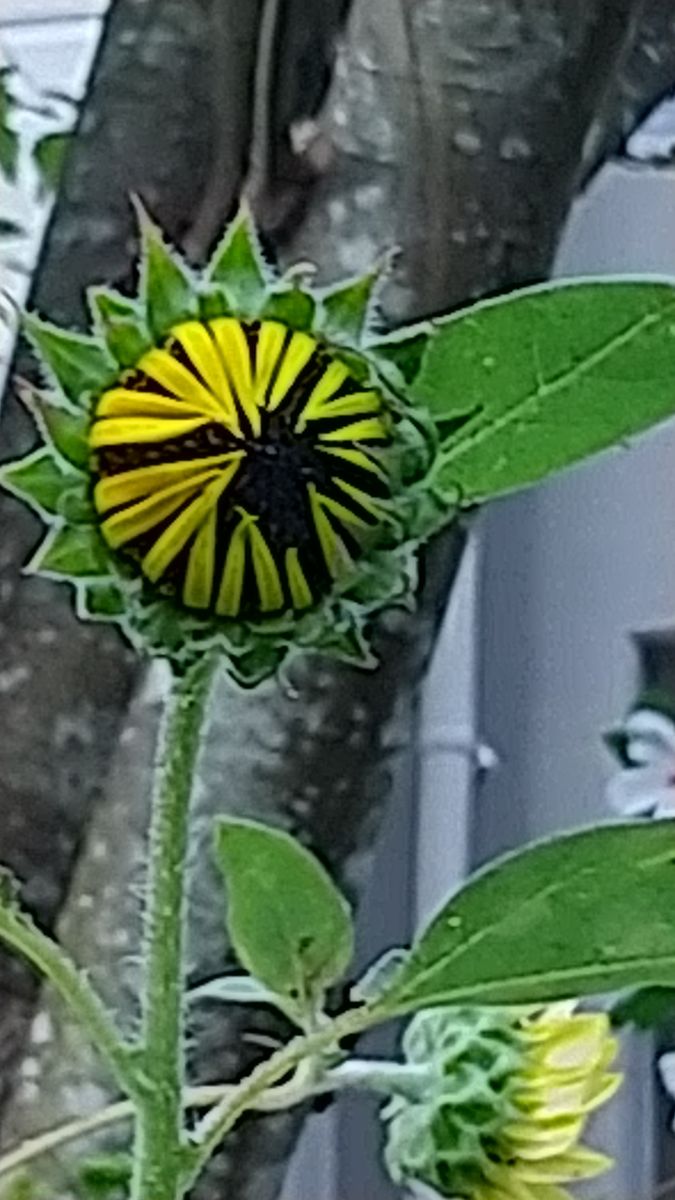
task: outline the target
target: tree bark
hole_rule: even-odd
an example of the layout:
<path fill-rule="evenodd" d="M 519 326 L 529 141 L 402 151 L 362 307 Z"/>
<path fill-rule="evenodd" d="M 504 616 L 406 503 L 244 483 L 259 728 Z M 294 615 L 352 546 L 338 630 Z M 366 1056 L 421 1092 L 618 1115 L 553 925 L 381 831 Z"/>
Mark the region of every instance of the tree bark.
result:
<path fill-rule="evenodd" d="M 175 237 L 193 225 L 217 158 L 229 188 L 221 200 L 226 209 L 234 204 L 246 165 L 250 133 L 250 105 L 257 34 L 254 2 L 247 5 L 247 19 L 234 18 L 235 3 L 200 0 L 115 0 L 108 17 L 75 140 L 69 154 L 33 288 L 32 304 L 52 319 L 70 325 L 84 320 L 84 289 L 89 283 L 128 279 L 134 254 L 133 225 L 128 192 L 138 192 Z M 138 667 L 116 632 L 76 622 L 67 589 L 39 579 L 21 580 L 20 573 L 39 537 L 39 523 L 24 507 L 3 493 L 0 498 L 3 535 L 0 559 L 0 769 L 3 781 L 3 862 L 25 881 L 24 898 L 42 925 L 51 926 L 58 912 L 92 815 L 102 796 Z M 36 978 L 17 961 L 3 955 L 0 964 L 0 1104 L 6 1099 L 36 994 Z M 3 414 L 2 458 L 12 458 L 29 448 L 35 433 L 9 387 Z M 221 12 L 227 11 L 237 36 L 221 40 L 222 54 L 211 57 L 211 26 L 220 28 Z M 223 155 L 221 78 L 228 77 L 227 159 Z"/>
<path fill-rule="evenodd" d="M 285 257 L 310 256 L 326 279 L 359 271 L 382 250 L 398 242 L 403 252 L 383 299 L 383 321 L 389 324 L 456 306 L 468 299 L 546 277 L 567 210 L 584 169 L 586 147 L 598 112 L 607 108 L 617 75 L 629 63 L 642 4 L 624 0 L 356 0 L 333 82 L 321 113 L 292 88 L 270 125 L 269 95 L 257 96 L 251 191 L 267 230 L 282 239 Z M 386 617 L 377 630 L 383 665 L 373 676 L 309 659 L 295 666 L 290 682 L 247 694 L 224 689 L 215 707 L 195 819 L 195 863 L 191 932 L 191 969 L 195 981 L 223 972 L 225 950 L 219 900 L 207 860 L 212 815 L 234 810 L 283 824 L 319 850 L 355 899 L 368 869 L 380 819 L 396 790 L 410 786 L 411 718 L 438 616 L 445 605 L 462 539 L 456 531 L 433 545 L 419 618 Z M 138 874 L 143 860 L 144 790 L 123 781 L 140 777 L 126 758 L 137 754 L 148 763 L 154 706 L 140 699 L 125 733 L 106 807 L 98 810 L 61 923 L 62 938 L 90 965 L 133 1024 Z M 99 1101 L 109 1088 L 81 1048 L 73 1058 L 73 1033 L 45 1007 L 36 1026 L 30 1071 L 16 1097 L 11 1134 L 18 1136 L 92 1102 L 89 1080 Z M 298 1123 L 294 1115 L 246 1121 L 197 1192 L 201 1199 L 273 1200 Z M 279 1029 L 268 1015 L 212 1010 L 196 1014 L 193 1061 L 195 1079 L 235 1078 L 256 1050 L 244 1038 L 245 1031 Z M 257 81 L 290 78 L 306 34 L 282 23 L 270 43 L 273 55 Z M 217 199 L 205 215 L 194 254 L 200 256 L 214 232 L 214 215 L 224 199 Z M 336 24 L 327 21 L 321 50 L 329 62 Z M 288 8 L 307 24 L 306 9 L 289 2 Z"/>

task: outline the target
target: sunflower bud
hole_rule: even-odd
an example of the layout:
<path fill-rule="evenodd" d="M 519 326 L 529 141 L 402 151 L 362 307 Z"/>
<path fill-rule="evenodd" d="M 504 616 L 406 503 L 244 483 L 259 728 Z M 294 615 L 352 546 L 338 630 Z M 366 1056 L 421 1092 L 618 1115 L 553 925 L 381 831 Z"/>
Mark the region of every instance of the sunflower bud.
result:
<path fill-rule="evenodd" d="M 607 1071 L 617 1049 L 605 1014 L 574 1013 L 571 1005 L 555 1005 L 528 1015 L 488 1008 L 426 1011 L 414 1018 L 404 1036 L 403 1051 L 409 1065 L 433 1064 L 435 1084 L 416 1100 L 397 1095 L 382 1112 L 388 1134 L 385 1162 L 396 1183 L 423 1183 L 442 1196 L 481 1200 L 499 1200 L 513 1196 L 523 1200 L 569 1200 L 569 1193 L 560 1185 L 602 1173 L 612 1165 L 610 1158 L 579 1145 L 588 1115 L 612 1096 L 620 1084 L 620 1075 Z"/>
<path fill-rule="evenodd" d="M 24 394 L 44 443 L 29 456 L 2 468 L 1 483 L 34 506 L 50 528 L 29 569 L 74 583 L 80 617 L 117 621 L 137 646 L 185 668 L 208 648 L 220 648 L 236 678 L 249 685 L 272 673 L 293 647 L 321 650 L 368 666 L 372 661 L 366 637 L 370 616 L 389 603 L 412 605 L 416 582 L 416 552 L 420 542 L 446 520 L 425 483 L 434 457 L 434 440 L 423 412 L 409 410 L 386 368 L 368 349 L 365 338 L 376 274 L 316 297 L 294 278 L 280 279 L 263 260 L 249 215 L 242 213 L 228 230 L 205 272 L 194 274 L 164 242 L 159 231 L 141 211 L 142 255 L 138 298 L 97 287 L 89 294 L 97 331 L 91 337 L 63 331 L 33 316 L 25 324 L 50 386 L 45 392 Z"/>

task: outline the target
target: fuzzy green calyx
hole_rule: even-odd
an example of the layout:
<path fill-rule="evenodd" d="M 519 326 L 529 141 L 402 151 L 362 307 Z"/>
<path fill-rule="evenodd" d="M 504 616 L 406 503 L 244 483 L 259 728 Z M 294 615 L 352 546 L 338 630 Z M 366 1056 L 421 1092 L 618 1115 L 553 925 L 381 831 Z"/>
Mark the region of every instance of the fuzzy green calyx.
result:
<path fill-rule="evenodd" d="M 448 519 L 427 486 L 435 443 L 424 413 L 407 406 L 385 363 L 380 364 L 364 342 L 376 275 L 316 296 L 299 283 L 297 273 L 280 279 L 263 259 L 249 215 L 243 211 L 227 231 L 204 273 L 190 271 L 141 211 L 140 296 L 132 298 L 100 286 L 90 291 L 95 335 L 71 334 L 31 315 L 25 326 L 50 386 L 40 393 L 23 389 L 43 442 L 31 455 L 2 467 L 0 482 L 38 510 L 49 531 L 28 569 L 73 583 L 80 617 L 116 621 L 135 645 L 184 669 L 209 649 L 220 649 L 238 681 L 250 685 L 273 673 L 293 648 L 318 650 L 363 665 L 373 665 L 366 634 L 372 615 L 389 604 L 412 606 L 416 585 L 416 552 L 420 542 Z"/>
<path fill-rule="evenodd" d="M 571 1200 L 562 1184 L 604 1173 L 611 1165 L 611 1159 L 579 1144 L 589 1114 L 613 1096 L 622 1077 L 608 1070 L 617 1048 L 605 1013 L 576 1013 L 574 1003 L 567 1002 L 532 1011 L 484 1008 L 427 1010 L 411 1020 L 402 1045 L 407 1062 L 434 1066 L 436 1083 L 415 1101 L 396 1096 L 382 1113 L 389 1129 L 385 1160 L 395 1182 L 420 1181 L 443 1196 L 468 1200 L 498 1200 L 515 1194 L 522 1200 Z"/>
<path fill-rule="evenodd" d="M 447 1010 L 424 1010 L 410 1022 L 403 1039 L 405 1061 L 413 1065 L 431 1064 L 435 1069 L 435 1085 L 417 1103 L 395 1096 L 382 1113 L 388 1129 L 386 1164 L 396 1183 L 415 1178 L 438 1190 L 441 1195 L 470 1195 L 478 1180 L 490 1141 L 514 1113 L 511 1100 L 513 1076 L 520 1058 L 518 1034 L 498 1010 L 469 1009 Z"/>

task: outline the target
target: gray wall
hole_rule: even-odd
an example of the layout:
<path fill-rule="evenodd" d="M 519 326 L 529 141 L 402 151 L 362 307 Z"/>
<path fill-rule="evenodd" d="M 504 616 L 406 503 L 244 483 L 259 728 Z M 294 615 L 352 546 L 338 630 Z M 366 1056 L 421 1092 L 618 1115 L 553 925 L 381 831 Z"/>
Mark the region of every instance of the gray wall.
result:
<path fill-rule="evenodd" d="M 504 763 L 477 796 L 472 851 L 478 860 L 533 836 L 608 817 L 602 791 L 611 764 L 600 741 L 601 732 L 622 715 L 636 691 L 637 661 L 629 636 L 632 632 L 675 623 L 675 422 L 636 443 L 523 495 L 495 505 L 484 515 L 482 575 L 479 606 L 480 648 L 480 728 L 501 754 Z M 606 169 L 587 197 L 577 205 L 558 259 L 559 275 L 632 272 L 675 275 L 675 171 L 614 165 Z M 630 1083 L 603 1122 L 602 1135 L 619 1160 L 614 1178 L 600 1181 L 593 1193 L 628 1200 L 653 1191 L 652 1057 L 650 1044 L 629 1039 L 623 1053 Z"/>

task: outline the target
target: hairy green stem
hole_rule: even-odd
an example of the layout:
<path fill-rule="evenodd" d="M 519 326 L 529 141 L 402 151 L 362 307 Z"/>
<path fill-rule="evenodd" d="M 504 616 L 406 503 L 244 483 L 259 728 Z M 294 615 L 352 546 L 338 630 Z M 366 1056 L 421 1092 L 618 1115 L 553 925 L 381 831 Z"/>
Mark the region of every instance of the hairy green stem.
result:
<path fill-rule="evenodd" d="M 21 911 L 16 900 L 9 898 L 0 901 L 0 940 L 27 959 L 55 989 L 107 1064 L 121 1088 L 128 1093 L 135 1087 L 135 1074 L 131 1047 L 124 1041 L 104 1003 L 87 978 L 59 945 L 36 926 L 29 915 Z"/>
<path fill-rule="evenodd" d="M 335 1050 L 343 1039 L 353 1036 L 376 1024 L 388 1019 L 388 1015 L 374 1007 L 364 1005 L 357 1009 L 350 1010 L 325 1024 L 322 1028 L 311 1034 L 298 1036 L 260 1064 L 207 1113 L 196 1129 L 183 1182 L 182 1196 L 188 1191 L 227 1134 L 246 1111 L 257 1108 L 263 1095 L 278 1082 L 306 1060 Z M 301 1101 L 317 1089 L 310 1085 L 295 1102 Z M 289 1082 L 286 1099 L 292 1086 Z"/>
<path fill-rule="evenodd" d="M 295 1078 L 285 1085 L 279 1085 L 262 1093 L 255 1102 L 255 1111 L 271 1113 L 290 1108 L 320 1094 L 351 1089 L 371 1091 L 385 1096 L 402 1095 L 415 1099 L 427 1091 L 435 1075 L 433 1068 L 379 1060 L 353 1059 L 328 1070 L 312 1084 L 299 1085 Z M 43 1132 L 19 1144 L 0 1156 L 0 1178 L 65 1145 L 132 1119 L 135 1111 L 134 1101 L 123 1100 L 90 1115 L 78 1118 Z M 185 1089 L 182 1098 L 183 1110 L 210 1108 L 234 1096 L 237 1085 L 219 1084 Z"/>
<path fill-rule="evenodd" d="M 141 1085 L 134 1094 L 137 1115 L 131 1200 L 179 1200 L 185 1151 L 182 1112 L 185 1043 L 183 1010 L 184 996 L 185 875 L 188 844 L 190 800 L 206 707 L 216 664 L 215 655 L 202 659 L 182 676 L 175 676 L 161 731 L 153 794 L 144 934 L 141 1044 Z"/>

